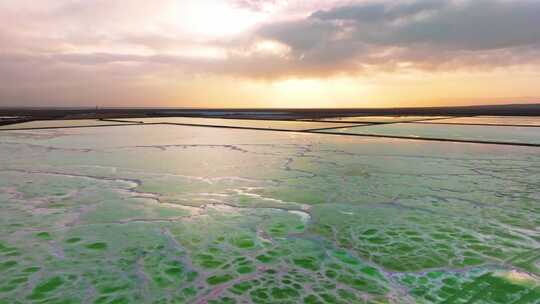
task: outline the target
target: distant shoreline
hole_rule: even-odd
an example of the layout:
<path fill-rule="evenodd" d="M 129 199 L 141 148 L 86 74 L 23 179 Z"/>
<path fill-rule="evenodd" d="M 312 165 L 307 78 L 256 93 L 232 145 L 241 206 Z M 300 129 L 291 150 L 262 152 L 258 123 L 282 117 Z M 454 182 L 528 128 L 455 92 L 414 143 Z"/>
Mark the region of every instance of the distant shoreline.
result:
<path fill-rule="evenodd" d="M 5 107 L 0 109 L 0 116 L 15 116 L 19 117 L 18 121 L 23 120 L 68 119 L 132 118 L 151 117 L 203 117 L 257 119 L 269 119 L 288 120 L 342 116 L 442 116 L 474 116 L 481 115 L 504 116 L 540 116 L 540 104 L 510 104 L 505 105 L 460 106 L 452 107 L 418 107 L 396 108 L 362 108 L 310 109 L 261 109 L 247 108 L 241 109 L 233 108 L 229 109 L 205 108 L 51 108 Z"/>

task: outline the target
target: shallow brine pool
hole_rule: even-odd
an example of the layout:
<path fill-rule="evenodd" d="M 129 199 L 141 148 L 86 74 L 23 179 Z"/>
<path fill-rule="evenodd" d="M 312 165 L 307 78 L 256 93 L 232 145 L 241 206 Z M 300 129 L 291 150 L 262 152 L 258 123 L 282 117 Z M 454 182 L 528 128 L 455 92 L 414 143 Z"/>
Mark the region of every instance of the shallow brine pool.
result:
<path fill-rule="evenodd" d="M 7 131 L 0 131 L 0 303 L 538 303 L 540 299 L 540 150 L 536 147 L 522 147 L 281 132 L 273 132 L 166 125 L 135 125 L 116 127 Z"/>

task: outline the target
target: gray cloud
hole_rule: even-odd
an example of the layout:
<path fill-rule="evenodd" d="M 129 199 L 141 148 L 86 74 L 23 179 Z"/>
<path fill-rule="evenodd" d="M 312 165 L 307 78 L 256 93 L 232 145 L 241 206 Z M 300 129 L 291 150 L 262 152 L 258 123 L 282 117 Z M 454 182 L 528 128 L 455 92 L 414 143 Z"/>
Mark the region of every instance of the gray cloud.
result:
<path fill-rule="evenodd" d="M 318 11 L 309 18 L 333 23 L 347 20 L 349 26 L 354 26 L 355 39 L 360 39 L 366 42 L 390 45 L 405 45 L 425 43 L 459 49 L 489 49 L 536 44 L 540 42 L 540 2 L 525 0 L 510 1 L 500 0 L 473 0 L 463 1 L 439 0 L 418 0 L 402 3 L 380 2 L 339 7 L 328 11 Z"/>
<path fill-rule="evenodd" d="M 394 68 L 401 62 L 407 62 L 415 67 L 429 69 L 445 67 L 457 68 L 462 63 L 468 67 L 481 66 L 497 67 L 512 64 L 536 63 L 540 50 L 540 2 L 523 0 L 512 1 L 498 0 L 473 0 L 463 1 L 441 0 L 414 0 L 403 2 L 383 1 L 354 4 L 316 12 L 309 17 L 299 21 L 272 24 L 268 24 L 259 29 L 258 33 L 262 38 L 277 40 L 291 47 L 296 58 L 308 64 L 328 65 L 328 63 L 334 64 L 338 70 L 346 63 L 350 64 L 351 71 L 362 65 L 377 65 L 381 67 Z M 341 72 L 330 68 L 327 73 Z"/>
<path fill-rule="evenodd" d="M 394 21 L 401 18 L 413 16 L 425 12 L 440 10 L 449 4 L 447 0 L 417 0 L 413 2 L 403 2 L 391 3 L 393 2 L 368 3 L 344 6 L 337 7 L 327 11 L 319 11 L 312 14 L 312 18 L 324 20 L 350 20 L 366 24 Z"/>
<path fill-rule="evenodd" d="M 259 32 L 261 36 L 277 40 L 297 50 L 306 50 L 314 48 L 321 44 L 326 44 L 331 40 L 333 35 L 341 29 L 332 23 L 318 20 L 308 19 L 309 20 L 296 21 L 274 24 L 261 28 Z"/>

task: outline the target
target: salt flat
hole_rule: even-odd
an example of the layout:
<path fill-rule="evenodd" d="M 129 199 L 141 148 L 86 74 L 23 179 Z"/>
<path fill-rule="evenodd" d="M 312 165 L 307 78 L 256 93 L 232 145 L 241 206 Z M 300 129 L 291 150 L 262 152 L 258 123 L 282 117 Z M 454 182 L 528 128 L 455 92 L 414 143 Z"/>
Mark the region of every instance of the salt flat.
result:
<path fill-rule="evenodd" d="M 538 303 L 540 299 L 540 150 L 536 147 L 506 146 L 291 132 L 277 132 L 168 125 L 135 125 L 124 126 L 12 131 L 0 131 L 0 303 L 424 303 Z M 359 127 L 354 128 L 408 127 L 409 123 Z M 452 138 L 452 131 L 438 130 L 437 136 Z M 508 134 L 494 128 L 492 134 Z"/>

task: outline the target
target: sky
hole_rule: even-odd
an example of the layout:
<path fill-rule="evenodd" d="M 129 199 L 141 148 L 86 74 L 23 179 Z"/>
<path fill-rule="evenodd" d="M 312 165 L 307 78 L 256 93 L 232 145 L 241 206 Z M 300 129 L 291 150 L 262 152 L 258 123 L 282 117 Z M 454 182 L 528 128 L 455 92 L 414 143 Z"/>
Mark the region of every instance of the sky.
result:
<path fill-rule="evenodd" d="M 1 0 L 0 9 L 0 106 L 194 107 L 295 108 L 326 107 L 394 107 L 491 104 L 540 102 L 540 1 L 536 0 L 309 0 L 38 0 Z"/>

